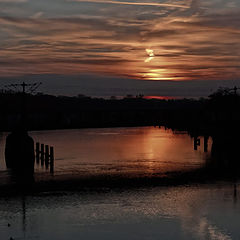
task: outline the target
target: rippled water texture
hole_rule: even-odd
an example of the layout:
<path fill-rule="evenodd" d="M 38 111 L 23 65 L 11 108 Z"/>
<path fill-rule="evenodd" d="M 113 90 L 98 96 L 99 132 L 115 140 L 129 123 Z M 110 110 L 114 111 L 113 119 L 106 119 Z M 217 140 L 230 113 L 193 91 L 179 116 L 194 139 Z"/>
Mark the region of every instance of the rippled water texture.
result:
<path fill-rule="evenodd" d="M 129 191 L 112 191 L 72 193 L 58 193 L 52 194 L 48 193 L 32 196 L 13 198 L 4 198 L 0 199 L 0 233 L 1 239 L 10 239 L 11 236 L 15 239 L 42 239 L 46 240 L 59 239 L 67 239 L 71 240 L 80 239 L 149 239 L 200 239 L 204 240 L 211 239 L 221 240 L 226 239 L 240 239 L 239 223 L 240 221 L 240 206 L 236 192 L 234 194 L 234 184 L 222 184 L 189 186 L 168 187 L 140 188 Z"/>

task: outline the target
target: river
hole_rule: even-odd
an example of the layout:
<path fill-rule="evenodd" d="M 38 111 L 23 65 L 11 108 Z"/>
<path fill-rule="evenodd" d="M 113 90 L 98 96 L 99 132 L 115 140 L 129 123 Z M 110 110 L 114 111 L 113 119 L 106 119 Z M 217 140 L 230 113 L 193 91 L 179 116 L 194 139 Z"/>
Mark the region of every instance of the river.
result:
<path fill-rule="evenodd" d="M 44 191 L 32 194 L 0 197 L 0 239 L 42 239 L 46 240 L 57 239 L 155 239 L 240 239 L 239 223 L 240 219 L 240 204 L 238 200 L 239 181 L 218 180 L 213 182 L 158 186 L 127 188 L 109 188 L 87 189 L 83 191 Z M 175 172 L 189 172 L 204 168 L 211 153 L 211 140 L 209 140 L 208 152 L 203 152 L 203 138 L 199 139 L 201 143 L 197 151 L 193 150 L 193 141 L 187 133 L 151 127 L 129 128 L 89 129 L 71 130 L 37 131 L 28 133 L 35 141 L 53 146 L 55 150 L 55 169 L 53 177 L 48 171 L 39 165 L 35 165 L 36 181 L 53 180 L 70 177 L 75 178 L 90 178 L 98 176 L 119 176 L 123 178 L 150 178 L 154 176 L 163 177 Z M 3 181 L 9 174 L 5 167 L 4 156 L 4 142 L 7 134 L 3 133 L 0 138 L 1 144 L 0 175 Z M 6 180 L 0 184 L 7 184 Z"/>

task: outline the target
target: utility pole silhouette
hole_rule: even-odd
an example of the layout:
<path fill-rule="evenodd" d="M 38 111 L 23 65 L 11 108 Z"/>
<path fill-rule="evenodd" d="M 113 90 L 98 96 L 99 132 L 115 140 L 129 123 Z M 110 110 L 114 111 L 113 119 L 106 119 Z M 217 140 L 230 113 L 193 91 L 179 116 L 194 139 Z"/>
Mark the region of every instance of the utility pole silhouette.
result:
<path fill-rule="evenodd" d="M 42 83 L 38 83 L 28 84 L 24 82 L 18 84 L 11 84 L 4 87 L 11 90 L 14 89 L 14 92 L 20 92 L 21 100 L 21 115 L 20 122 L 17 122 L 17 124 L 11 133 L 7 136 L 6 140 L 5 149 L 5 159 L 7 168 L 11 169 L 13 174 L 16 178 L 19 183 L 23 183 L 25 184 L 33 182 L 34 166 L 35 157 L 34 148 L 34 140 L 29 136 L 27 131 L 28 125 L 26 119 L 26 101 L 27 93 L 33 93 Z"/>
<path fill-rule="evenodd" d="M 6 88 L 12 91 L 16 92 L 21 92 L 22 98 L 22 102 L 21 117 L 21 121 L 20 123 L 21 127 L 25 129 L 27 127 L 26 124 L 26 115 L 27 117 L 26 110 L 26 95 L 27 93 L 31 94 L 35 92 L 40 85 L 42 84 L 41 82 L 28 84 L 23 81 L 22 83 L 17 84 L 13 84 L 5 85 L 5 89 Z M 19 91 L 19 87 L 22 90 L 20 91 Z"/>
<path fill-rule="evenodd" d="M 229 89 L 229 91 L 233 91 L 235 96 L 236 94 L 237 96 L 237 90 L 239 90 L 240 88 L 235 86 L 234 88 Z"/>

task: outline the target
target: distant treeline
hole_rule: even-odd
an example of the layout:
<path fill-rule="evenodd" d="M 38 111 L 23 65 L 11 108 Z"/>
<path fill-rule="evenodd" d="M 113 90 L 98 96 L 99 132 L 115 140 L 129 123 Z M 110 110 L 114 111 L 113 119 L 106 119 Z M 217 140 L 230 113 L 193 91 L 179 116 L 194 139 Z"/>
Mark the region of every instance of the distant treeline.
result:
<path fill-rule="evenodd" d="M 218 91 L 207 99 L 177 99 L 169 100 L 145 99 L 141 97 L 118 99 L 109 99 L 93 98 L 80 95 L 76 97 L 57 96 L 38 94 L 37 95 L 25 94 L 25 99 L 23 102 L 23 94 L 19 93 L 5 92 L 0 93 L 0 107 L 1 111 L 0 118 L 0 131 L 7 131 L 12 130 L 20 124 L 24 107 L 26 111 L 26 125 L 29 130 L 52 129 L 75 128 L 108 127 L 133 126 L 140 126 L 159 125 L 181 129 L 192 128 L 199 126 L 207 127 L 213 124 L 217 121 L 227 121 L 228 117 L 232 120 L 240 120 L 239 112 L 240 97 L 236 94 Z"/>

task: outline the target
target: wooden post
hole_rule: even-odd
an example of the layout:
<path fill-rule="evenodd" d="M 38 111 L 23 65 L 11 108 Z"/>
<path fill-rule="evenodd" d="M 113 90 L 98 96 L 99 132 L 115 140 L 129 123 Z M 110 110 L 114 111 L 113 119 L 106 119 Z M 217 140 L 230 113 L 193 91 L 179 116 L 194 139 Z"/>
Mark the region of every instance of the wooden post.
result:
<path fill-rule="evenodd" d="M 207 152 L 208 150 L 208 141 L 209 137 L 208 136 L 204 136 L 204 152 Z"/>
<path fill-rule="evenodd" d="M 52 147 L 50 147 L 50 173 L 53 174 L 54 172 L 54 148 Z"/>
<path fill-rule="evenodd" d="M 46 169 L 48 169 L 49 161 L 49 146 L 47 145 L 45 145 L 45 163 Z"/>
<path fill-rule="evenodd" d="M 44 164 L 44 144 L 41 144 L 41 166 L 45 165 Z"/>
<path fill-rule="evenodd" d="M 194 150 L 197 150 L 198 146 L 200 146 L 200 139 L 199 138 L 195 136 L 194 139 Z"/>
<path fill-rule="evenodd" d="M 36 144 L 36 160 L 37 164 L 39 164 L 40 156 L 40 145 L 38 141 Z"/>

